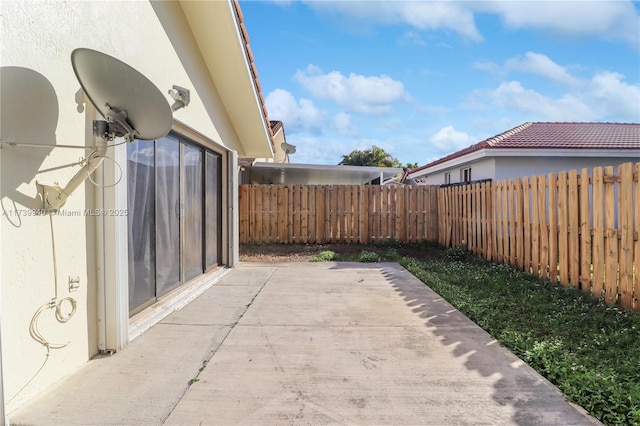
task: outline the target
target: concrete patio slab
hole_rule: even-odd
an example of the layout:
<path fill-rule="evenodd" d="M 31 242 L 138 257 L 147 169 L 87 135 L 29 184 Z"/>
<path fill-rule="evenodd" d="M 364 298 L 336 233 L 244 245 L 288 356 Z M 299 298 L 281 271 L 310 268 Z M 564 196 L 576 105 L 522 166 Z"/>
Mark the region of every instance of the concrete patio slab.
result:
<path fill-rule="evenodd" d="M 56 390 L 10 416 L 14 424 L 412 424 L 447 425 L 455 424 L 582 425 L 599 423 L 565 400 L 557 389 L 399 265 L 390 263 L 285 263 L 281 264 L 242 264 L 183 309 L 172 314 L 113 357 L 89 362 L 88 367 L 60 385 Z M 189 386 L 189 379 L 198 378 Z"/>

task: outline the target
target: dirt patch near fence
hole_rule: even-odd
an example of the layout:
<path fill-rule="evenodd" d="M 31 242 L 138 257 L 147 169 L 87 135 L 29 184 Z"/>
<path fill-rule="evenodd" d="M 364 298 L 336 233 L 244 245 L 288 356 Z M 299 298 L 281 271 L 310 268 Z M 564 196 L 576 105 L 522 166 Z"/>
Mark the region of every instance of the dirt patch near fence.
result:
<path fill-rule="evenodd" d="M 334 251 L 342 261 L 356 261 L 360 253 L 364 251 L 376 252 L 384 259 L 384 255 L 390 250 L 394 250 L 403 256 L 409 256 L 419 259 L 429 259 L 438 256 L 441 248 L 433 244 L 424 243 L 416 244 L 407 244 L 393 243 L 376 245 L 372 244 L 296 244 L 249 243 L 240 245 L 240 261 L 269 263 L 290 261 L 297 262 L 309 261 L 317 255 L 325 251 Z"/>

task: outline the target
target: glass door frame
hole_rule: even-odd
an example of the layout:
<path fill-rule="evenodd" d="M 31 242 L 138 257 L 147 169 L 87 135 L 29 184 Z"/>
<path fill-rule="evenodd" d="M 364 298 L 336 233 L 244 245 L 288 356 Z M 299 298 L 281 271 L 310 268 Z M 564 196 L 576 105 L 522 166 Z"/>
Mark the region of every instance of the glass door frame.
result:
<path fill-rule="evenodd" d="M 167 136 L 172 141 L 178 142 L 179 162 L 178 185 L 178 203 L 176 207 L 179 223 L 179 252 L 178 256 L 179 268 L 179 281 L 164 287 L 162 293 L 158 293 L 158 263 L 157 259 L 158 251 L 158 196 L 160 189 L 158 183 L 158 140 L 154 141 L 154 197 L 153 201 L 155 217 L 154 230 L 154 296 L 129 311 L 129 318 L 146 309 L 192 280 L 197 278 L 220 266 L 224 263 L 225 256 L 224 241 L 230 237 L 224 227 L 229 225 L 225 214 L 225 206 L 229 204 L 228 171 L 224 166 L 225 159 L 229 160 L 229 153 L 220 149 L 215 149 L 209 144 L 200 143 L 179 131 L 171 131 Z M 185 218 L 185 152 L 187 146 L 195 148 L 199 151 L 201 162 L 200 184 L 201 212 L 201 273 L 187 280 L 185 274 L 185 231 L 187 224 Z M 207 163 L 210 156 L 215 162 L 215 168 L 217 188 L 215 188 L 217 224 L 213 232 L 216 239 L 217 263 L 207 266 L 207 247 L 208 221 L 206 216 L 207 208 Z"/>

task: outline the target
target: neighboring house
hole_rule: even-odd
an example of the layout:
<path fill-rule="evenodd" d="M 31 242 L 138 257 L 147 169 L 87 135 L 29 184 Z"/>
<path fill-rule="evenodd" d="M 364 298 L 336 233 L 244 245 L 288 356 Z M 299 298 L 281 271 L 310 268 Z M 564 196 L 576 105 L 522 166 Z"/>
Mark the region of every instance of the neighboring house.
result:
<path fill-rule="evenodd" d="M 274 149 L 274 153 L 273 157 L 256 159 L 255 161 L 260 162 L 287 163 L 290 163 L 290 155 L 295 153 L 295 146 L 287 143 L 284 128 L 282 121 L 270 121 L 271 128 L 273 133 Z"/>
<path fill-rule="evenodd" d="M 332 165 L 300 164 L 283 164 L 268 162 L 254 162 L 253 165 L 242 166 L 241 183 L 250 184 L 324 185 L 364 185 L 368 184 L 377 185 L 397 184 L 397 180 L 402 176 L 403 169 L 399 168 L 360 166 Z"/>
<path fill-rule="evenodd" d="M 240 178 L 240 183 L 245 184 L 332 185 L 356 185 L 373 184 L 378 185 L 382 184 L 397 183 L 403 172 L 402 168 L 329 165 L 303 164 L 299 163 L 291 164 L 290 155 L 294 154 L 296 150 L 295 146 L 287 143 L 282 121 L 270 121 L 273 134 L 274 146 L 274 154 L 272 158 L 241 158 L 239 162 L 241 167 Z"/>
<path fill-rule="evenodd" d="M 545 175 L 549 173 L 602 166 L 617 166 L 623 163 L 640 161 L 640 123 L 575 123 L 527 122 L 508 131 L 446 156 L 416 169 L 410 170 L 406 173 L 405 182 L 412 184 L 438 185 L 477 181 L 488 179 L 497 180 L 537 175 Z"/>
<path fill-rule="evenodd" d="M 0 279 L 1 323 L 0 418 L 82 366 L 95 354 L 123 349 L 129 341 L 180 304 L 202 292 L 224 269 L 237 263 L 237 157 L 267 158 L 273 155 L 272 134 L 237 1 L 226 1 L 100 2 L 14 1 L 0 2 L 2 20 L 0 53 L 2 126 L 0 130 Z M 89 48 L 117 58 L 146 76 L 164 95 L 174 84 L 190 90 L 190 105 L 174 112 L 171 133 L 155 141 L 138 141 L 109 147 L 108 158 L 89 180 L 80 185 L 57 214 L 41 214 L 43 201 L 35 183 L 66 183 L 80 168 L 79 162 L 97 142 L 92 133 L 92 120 L 103 119 L 89 102 L 85 102 L 69 58 L 75 48 Z"/>

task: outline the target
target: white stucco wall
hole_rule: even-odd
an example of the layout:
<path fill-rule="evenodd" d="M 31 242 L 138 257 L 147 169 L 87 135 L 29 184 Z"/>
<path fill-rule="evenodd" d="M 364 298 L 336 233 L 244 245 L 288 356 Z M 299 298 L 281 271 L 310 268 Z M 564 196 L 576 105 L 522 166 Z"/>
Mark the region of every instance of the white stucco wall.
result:
<path fill-rule="evenodd" d="M 427 185 L 441 185 L 445 183 L 445 173 L 451 173 L 451 183 L 461 183 L 461 170 L 468 167 L 472 167 L 472 180 L 492 179 L 495 173 L 495 160 L 492 158 L 484 158 L 474 162 L 466 163 L 442 170 L 426 176 L 420 184 Z"/>
<path fill-rule="evenodd" d="M 87 47 L 109 54 L 127 63 L 145 75 L 164 93 L 174 84 L 191 89 L 191 104 L 173 116 L 213 141 L 233 149 L 238 146 L 238 140 L 208 73 L 202 70 L 203 64 L 178 5 L 170 3 L 92 1 L 88 2 L 11 1 L 0 3 L 2 18 L 0 61 L 2 80 L 0 137 L 3 142 L 27 142 L 52 145 L 94 145 L 91 133 L 92 108 L 84 108 L 77 94 L 80 87 L 74 75 L 70 61 L 71 52 L 77 47 Z M 50 220 L 49 215 L 32 215 L 42 205 L 37 200 L 36 181 L 65 184 L 80 167 L 71 165 L 87 152 L 77 149 L 9 147 L 5 146 L 0 157 L 0 200 L 2 209 L 0 219 L 0 280 L 4 377 L 4 396 L 10 411 L 78 368 L 98 351 L 95 218 L 84 216 L 84 209 L 95 208 L 96 188 L 87 181 L 70 197 L 63 209 L 78 216 L 53 215 L 58 286 L 58 300 L 71 295 L 77 302 L 77 312 L 66 324 L 56 322 L 53 309 L 45 309 L 38 319 L 36 331 L 52 343 L 69 343 L 63 349 L 51 349 L 48 359 L 46 348 L 31 337 L 29 330 L 36 311 L 55 297 L 54 266 Z M 79 277 L 79 289 L 69 293 L 68 277 Z M 114 165 L 107 160 L 107 175 L 113 176 Z M 179 56 L 173 49 L 179 47 Z"/>
<path fill-rule="evenodd" d="M 621 164 L 628 162 L 639 162 L 640 158 L 636 157 L 499 157 L 495 159 L 496 163 L 496 180 L 538 175 L 547 175 L 553 172 L 567 171 L 576 169 L 578 172 L 583 168 L 592 169 L 596 167 L 614 166 L 616 168 Z"/>
<path fill-rule="evenodd" d="M 441 185 L 445 183 L 445 173 L 451 172 L 451 183 L 461 183 L 461 170 L 468 167 L 472 168 L 472 180 L 492 179 L 497 180 L 538 175 L 547 175 L 552 172 L 568 171 L 574 169 L 579 171 L 583 168 L 592 169 L 596 167 L 614 166 L 616 168 L 623 163 L 640 161 L 640 157 L 631 155 L 614 157 L 596 154 L 582 157 L 560 156 L 549 157 L 543 156 L 508 156 L 486 157 L 459 164 L 453 167 L 445 168 L 421 178 L 420 184 L 429 185 Z"/>

